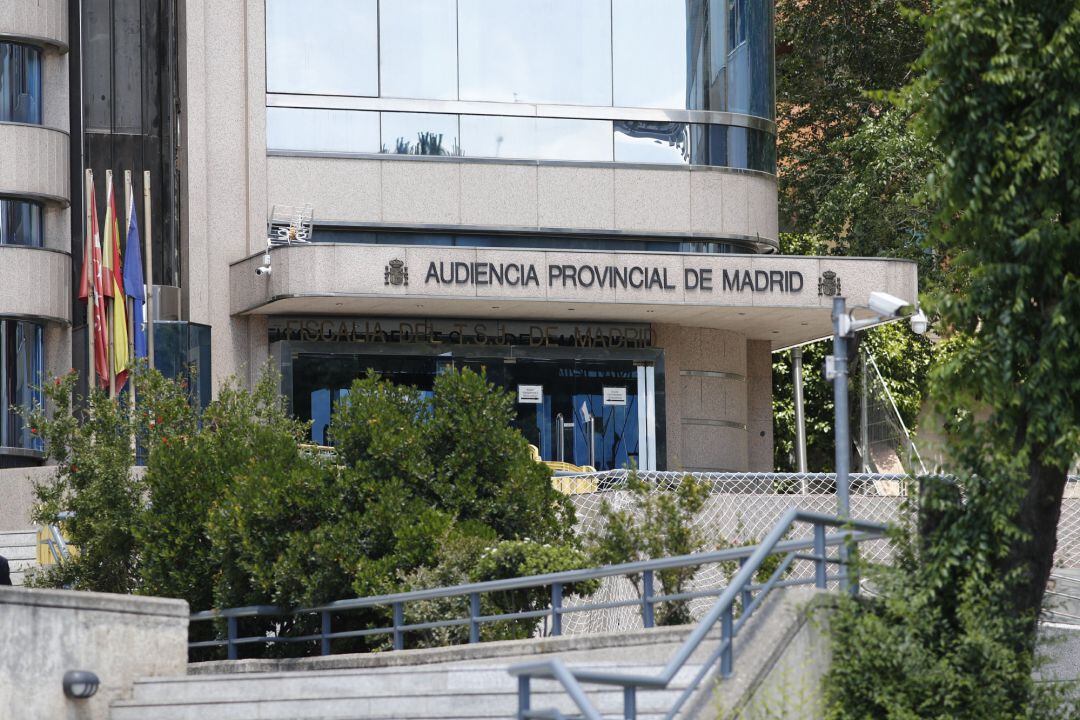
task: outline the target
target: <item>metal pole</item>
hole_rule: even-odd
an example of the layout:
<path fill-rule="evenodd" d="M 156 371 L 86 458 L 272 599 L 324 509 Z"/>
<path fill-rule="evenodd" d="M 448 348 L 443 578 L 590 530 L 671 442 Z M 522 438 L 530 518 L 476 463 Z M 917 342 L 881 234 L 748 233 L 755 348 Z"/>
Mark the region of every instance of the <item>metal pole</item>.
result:
<path fill-rule="evenodd" d="M 806 437 L 804 407 L 804 400 L 802 376 L 803 355 L 801 347 L 794 347 L 792 351 L 792 363 L 796 443 L 797 472 L 805 474 L 807 470 L 806 447 Z M 806 479 L 802 478 L 803 492 L 807 492 Z"/>
<path fill-rule="evenodd" d="M 154 288 L 152 254 L 152 236 L 150 170 L 143 172 L 144 215 L 143 233 L 144 237 L 145 256 L 144 261 L 146 266 L 144 278 L 146 286 L 146 323 L 148 358 L 148 367 L 153 370 L 155 366 L 154 339 L 154 313 L 155 307 L 153 295 Z"/>
<path fill-rule="evenodd" d="M 846 303 L 844 297 L 834 297 L 832 317 L 834 329 L 833 341 L 835 428 L 835 464 L 838 516 L 845 520 L 850 519 L 849 471 L 850 463 L 850 441 L 848 395 L 848 370 L 847 366 L 848 350 L 848 341 L 846 335 L 841 335 L 841 320 L 847 316 Z M 848 550 L 845 543 L 839 546 L 840 561 L 838 572 L 841 591 L 847 591 L 847 572 Z"/>
<path fill-rule="evenodd" d="M 589 434 L 589 446 L 590 466 L 595 469 L 596 468 L 595 451 L 595 416 L 590 416 L 588 420 Z"/>
<path fill-rule="evenodd" d="M 867 370 L 864 350 L 860 347 L 859 352 L 860 362 L 859 366 L 860 376 L 860 444 L 861 472 L 866 473 L 870 472 L 868 414 L 868 393 Z"/>
<path fill-rule="evenodd" d="M 95 306 L 94 281 L 93 244 L 91 225 L 92 221 L 92 207 L 91 203 L 95 202 L 93 190 L 93 179 L 92 170 L 85 169 L 85 223 L 84 227 L 86 233 L 84 263 L 88 277 L 86 279 L 88 291 L 87 296 L 88 367 L 87 380 L 87 399 L 96 387 L 94 310 Z"/>

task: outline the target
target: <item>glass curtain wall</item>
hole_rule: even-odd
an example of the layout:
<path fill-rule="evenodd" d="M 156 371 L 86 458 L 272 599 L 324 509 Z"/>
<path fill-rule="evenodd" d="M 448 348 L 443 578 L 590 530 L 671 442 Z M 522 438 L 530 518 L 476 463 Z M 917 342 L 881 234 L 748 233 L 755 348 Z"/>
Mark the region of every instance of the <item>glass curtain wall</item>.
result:
<path fill-rule="evenodd" d="M 693 151 L 693 136 L 710 137 L 711 130 L 696 132 L 689 124 L 610 119 L 613 115 L 575 118 L 516 115 L 418 113 L 312 107 L 311 95 L 489 103 L 524 103 L 545 105 L 731 112 L 771 121 L 774 116 L 772 2 L 762 0 L 410 0 L 267 0 L 267 92 L 308 96 L 304 108 L 277 106 L 268 109 L 268 147 L 273 150 L 438 155 L 548 160 L 719 164 L 775 172 L 775 165 L 757 148 L 775 143 L 771 132 L 739 126 Z"/>
<path fill-rule="evenodd" d="M 0 122 L 16 122 L 34 124 L 42 124 L 41 63 L 41 50 L 36 47 L 10 42 L 0 42 Z"/>
<path fill-rule="evenodd" d="M 37 323 L 0 318 L 0 447 L 39 451 L 43 449 L 41 439 L 34 434 L 20 411 L 26 411 L 43 402 L 40 388 L 44 374 L 43 327 Z"/>

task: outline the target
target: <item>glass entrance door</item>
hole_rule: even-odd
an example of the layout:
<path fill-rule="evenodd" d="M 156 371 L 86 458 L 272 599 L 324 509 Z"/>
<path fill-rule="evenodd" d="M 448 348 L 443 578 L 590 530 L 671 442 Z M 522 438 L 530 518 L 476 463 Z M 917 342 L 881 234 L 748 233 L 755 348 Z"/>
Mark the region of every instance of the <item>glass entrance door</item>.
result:
<path fill-rule="evenodd" d="M 646 449 L 648 434 L 642 426 L 649 421 L 646 408 L 652 401 L 640 377 L 639 368 L 629 361 L 542 360 L 518 359 L 515 363 L 503 366 L 503 384 L 515 394 L 518 426 L 531 443 L 538 446 L 542 459 L 565 462 L 579 466 L 591 466 L 599 470 L 618 469 L 631 466 L 647 467 Z"/>
<path fill-rule="evenodd" d="M 509 359 L 502 357 L 456 357 L 449 353 L 424 355 L 299 353 L 293 357 L 291 389 L 293 412 L 300 418 L 312 421 L 311 440 L 318 444 L 334 444 L 328 429 L 334 404 L 347 393 L 352 381 L 372 369 L 396 383 L 411 385 L 426 394 L 431 392 L 436 375 L 447 366 L 484 371 L 489 381 L 510 391 L 515 403 L 515 424 L 531 444 L 538 448 L 542 459 L 605 470 L 620 469 L 633 465 L 642 469 L 656 469 L 655 446 L 656 420 L 652 365 L 631 360 L 522 357 Z"/>

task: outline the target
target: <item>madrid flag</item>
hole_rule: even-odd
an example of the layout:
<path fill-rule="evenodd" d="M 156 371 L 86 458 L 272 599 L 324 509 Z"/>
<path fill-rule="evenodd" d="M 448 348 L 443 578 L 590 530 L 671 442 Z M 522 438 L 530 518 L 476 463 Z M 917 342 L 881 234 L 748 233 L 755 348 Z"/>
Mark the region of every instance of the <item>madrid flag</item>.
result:
<path fill-rule="evenodd" d="M 103 285 L 102 253 L 96 204 L 96 195 L 91 179 L 89 197 L 91 221 L 90 226 L 86 228 L 86 238 L 78 298 L 88 302 L 87 313 L 92 313 L 94 326 L 93 349 L 95 372 L 101 384 L 107 387 L 109 382 L 108 355 L 108 343 Z"/>

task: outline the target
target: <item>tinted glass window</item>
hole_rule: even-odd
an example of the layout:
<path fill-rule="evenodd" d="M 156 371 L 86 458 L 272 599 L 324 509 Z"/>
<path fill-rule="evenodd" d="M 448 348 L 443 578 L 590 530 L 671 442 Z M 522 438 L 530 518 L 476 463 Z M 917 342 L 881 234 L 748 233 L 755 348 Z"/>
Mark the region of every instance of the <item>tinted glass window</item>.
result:
<path fill-rule="evenodd" d="M 0 42 L 0 121 L 38 124 L 42 123 L 41 92 L 41 52 L 38 48 L 14 43 Z"/>
<path fill-rule="evenodd" d="M 267 88 L 268 92 L 371 96 L 379 95 L 378 58 L 378 13 L 376 0 L 266 0 Z"/>
<path fill-rule="evenodd" d="M 542 160 L 586 161 L 591 162 L 609 162 L 613 159 L 612 140 L 612 121 L 548 118 L 536 118 L 537 140 L 536 158 Z"/>
<path fill-rule="evenodd" d="M 625 251 L 630 252 L 685 252 L 704 253 L 757 252 L 755 244 L 734 240 L 696 240 L 692 241 L 666 240 L 644 237 L 618 237 L 529 234 L 502 235 L 473 233 L 456 235 L 435 233 L 391 232 L 324 225 L 315 225 L 313 242 L 326 242 L 407 246 L 439 246 L 537 249 Z"/>
<path fill-rule="evenodd" d="M 382 152 L 394 154 L 454 156 L 461 155 L 458 133 L 458 115 L 386 112 L 381 114 Z"/>
<path fill-rule="evenodd" d="M 515 117 L 463 115 L 460 122 L 463 153 L 470 157 L 511 158 L 534 158 L 536 153 L 536 119 L 532 117 Z"/>
<path fill-rule="evenodd" d="M 41 206 L 34 202 L 12 199 L 0 198 L 0 244 L 21 245 L 36 247 L 41 247 L 43 243 L 43 234 L 42 211 Z"/>
<path fill-rule="evenodd" d="M 734 126 L 700 125 L 691 125 L 691 160 L 693 164 L 734 167 L 776 173 L 775 155 L 775 139 L 772 134 L 759 130 Z"/>
<path fill-rule="evenodd" d="M 532 0 L 528 2 L 508 2 L 504 0 L 458 0 L 460 100 L 606 105 L 611 105 L 611 9 L 609 0 Z"/>
<path fill-rule="evenodd" d="M 687 108 L 687 29 L 685 0 L 612 0 L 612 35 L 614 102 L 616 106 L 678 109 Z"/>
<path fill-rule="evenodd" d="M 379 7 L 381 96 L 388 97 L 442 99 L 457 99 L 457 25 L 456 0 L 384 0 Z"/>
<path fill-rule="evenodd" d="M 614 126 L 614 158 L 616 162 L 679 164 L 689 163 L 690 158 L 689 127 L 684 123 L 669 123 L 626 121 L 615 121 Z"/>
<path fill-rule="evenodd" d="M 30 322 L 0 319 L 0 367 L 2 382 L 0 386 L 0 446 L 27 449 L 42 450 L 41 440 L 30 432 L 30 428 L 22 413 L 42 402 L 40 387 L 43 381 L 43 331 L 40 325 Z"/>
<path fill-rule="evenodd" d="M 378 112 L 293 108 L 267 108 L 267 147 L 272 150 L 296 150 L 326 152 L 376 153 L 380 150 L 379 116 Z"/>

